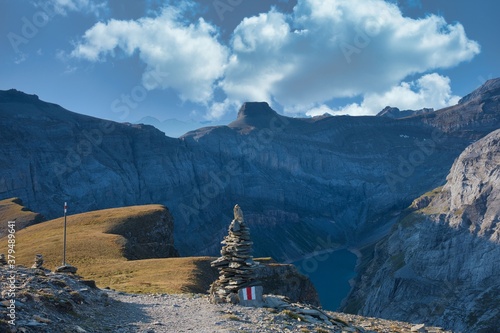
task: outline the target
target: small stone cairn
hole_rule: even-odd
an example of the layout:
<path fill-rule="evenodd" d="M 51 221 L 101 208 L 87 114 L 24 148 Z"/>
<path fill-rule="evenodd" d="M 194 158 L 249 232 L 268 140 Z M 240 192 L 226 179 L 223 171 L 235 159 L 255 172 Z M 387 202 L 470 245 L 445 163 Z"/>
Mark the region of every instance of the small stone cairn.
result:
<path fill-rule="evenodd" d="M 35 261 L 31 268 L 36 269 L 43 269 L 43 265 L 44 261 L 42 254 L 36 254 L 35 257 Z"/>
<path fill-rule="evenodd" d="M 230 224 L 228 234 L 221 243 L 223 246 L 221 250 L 221 257 L 211 263 L 211 267 L 216 267 L 219 271 L 219 279 L 212 284 L 210 291 L 211 301 L 214 303 L 239 303 L 238 291 L 243 288 L 258 285 L 256 280 L 255 269 L 258 264 L 253 261 L 252 250 L 253 243 L 250 238 L 250 233 L 248 228 L 244 222 L 243 214 L 239 206 L 235 204 L 234 211 L 234 218 Z"/>

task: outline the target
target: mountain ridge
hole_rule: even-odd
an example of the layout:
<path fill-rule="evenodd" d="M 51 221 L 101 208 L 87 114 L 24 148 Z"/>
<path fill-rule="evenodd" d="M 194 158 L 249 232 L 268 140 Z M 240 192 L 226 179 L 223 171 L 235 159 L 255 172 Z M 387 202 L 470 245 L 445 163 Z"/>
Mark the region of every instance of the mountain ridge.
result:
<path fill-rule="evenodd" d="M 459 100 L 458 104 L 464 104 L 477 98 L 484 100 L 489 98 L 493 96 L 499 95 L 500 91 L 500 81 L 499 77 L 494 79 L 489 79 L 483 84 L 475 90 L 469 94 L 468 94 Z"/>
<path fill-rule="evenodd" d="M 469 143 L 485 135 L 489 128 L 500 128 L 500 111 L 490 106 L 485 107 L 477 97 L 467 103 L 422 115 L 398 119 L 371 116 L 351 117 L 289 118 L 278 114 L 265 103 L 247 103 L 241 110 L 240 117 L 232 125 L 203 128 L 188 133 L 178 139 L 166 137 L 164 133 L 149 126 L 123 124 L 62 112 L 59 106 L 45 102 L 0 103 L 0 123 L 2 140 L 7 144 L 1 147 L 0 166 L 3 170 L 0 181 L 0 198 L 19 197 L 30 207 L 50 218 L 60 216 L 62 202 L 67 201 L 74 212 L 141 204 L 159 203 L 169 206 L 179 226 L 175 231 L 181 255 L 215 255 L 224 232 L 225 211 L 229 211 L 237 201 L 251 217 L 258 233 L 275 235 L 278 243 L 263 238 L 256 241 L 256 250 L 260 256 L 273 256 L 280 260 L 296 258 L 315 251 L 319 240 L 331 236 L 331 241 L 322 241 L 331 249 L 339 245 L 355 244 L 362 235 L 391 223 L 393 219 L 380 217 L 406 207 L 416 197 L 443 183 L 454 160 Z M 457 119 L 456 124 L 446 120 L 450 115 Z"/>
<path fill-rule="evenodd" d="M 417 115 L 431 112 L 435 112 L 433 108 L 425 108 L 417 110 L 402 110 L 398 109 L 400 108 L 387 106 L 383 110 L 376 114 L 376 116 L 381 116 L 391 118 L 396 118 L 396 119 Z"/>

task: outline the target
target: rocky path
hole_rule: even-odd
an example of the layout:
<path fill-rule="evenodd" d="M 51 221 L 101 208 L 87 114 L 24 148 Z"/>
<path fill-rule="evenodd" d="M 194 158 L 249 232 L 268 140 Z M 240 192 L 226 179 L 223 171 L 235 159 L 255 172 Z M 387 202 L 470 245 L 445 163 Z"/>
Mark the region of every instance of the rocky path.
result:
<path fill-rule="evenodd" d="M 147 295 L 129 294 L 96 288 L 94 282 L 71 275 L 54 273 L 41 269 L 16 268 L 15 287 L 8 280 L 12 273 L 0 265 L 0 333 L 103 333 L 107 332 L 120 333 L 179 333 L 184 332 L 207 333 L 215 332 L 262 333 L 278 332 L 323 333 L 387 333 L 414 332 L 429 333 L 446 332 L 440 329 L 411 324 L 330 312 L 326 313 L 311 306 L 289 302 L 282 296 L 265 295 L 264 300 L 266 307 L 252 308 L 229 304 L 214 305 L 210 303 L 208 295 L 193 294 L 173 295 L 159 294 Z M 9 314 L 13 316 L 15 324 L 9 324 Z M 13 301 L 16 308 L 11 308 Z M 11 293 L 16 294 L 13 299 Z"/>
<path fill-rule="evenodd" d="M 100 314 L 96 322 L 101 330 L 123 333 L 135 332 L 148 333 L 181 332 L 198 332 L 202 333 L 221 332 L 242 332 L 253 333 L 282 332 L 347 333 L 351 332 L 380 333 L 420 332 L 435 333 L 446 331 L 436 328 L 430 328 L 423 325 L 414 325 L 407 323 L 388 321 L 338 313 L 327 313 L 332 317 L 345 324 L 345 326 L 331 325 L 318 321 L 313 323 L 304 321 L 304 315 L 298 315 L 292 311 L 269 308 L 250 308 L 227 304 L 216 305 L 210 304 L 207 295 L 140 295 L 108 292 L 110 300 L 114 300 L 109 310 Z"/>
<path fill-rule="evenodd" d="M 209 304 L 207 297 L 198 295 L 140 295 L 109 292 L 109 298 L 115 300 L 110 311 L 100 314 L 99 319 L 102 326 L 110 329 L 114 332 L 124 333 L 133 332 L 153 333 L 174 332 L 228 332 L 235 331 L 239 327 L 225 322 L 224 306 L 216 306 Z"/>

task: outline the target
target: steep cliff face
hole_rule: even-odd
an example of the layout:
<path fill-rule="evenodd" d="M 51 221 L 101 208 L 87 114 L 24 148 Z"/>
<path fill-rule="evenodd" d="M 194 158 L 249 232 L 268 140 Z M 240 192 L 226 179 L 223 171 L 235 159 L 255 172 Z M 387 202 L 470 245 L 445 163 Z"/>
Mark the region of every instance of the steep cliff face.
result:
<path fill-rule="evenodd" d="M 446 124 L 434 119 L 427 119 L 427 114 L 403 119 L 391 119 L 383 117 L 326 117 L 311 119 L 286 118 L 271 110 L 266 103 L 246 103 L 239 112 L 237 120 L 225 127 L 206 128 L 191 132 L 181 138 L 192 151 L 202 150 L 217 158 L 220 166 L 215 170 L 223 170 L 220 179 L 205 177 L 200 183 L 201 193 L 196 203 L 204 202 L 207 208 L 195 209 L 188 208 L 180 215 L 181 221 L 194 220 L 201 214 L 211 221 L 210 226 L 218 224 L 219 219 L 214 211 L 230 211 L 230 203 L 237 202 L 249 212 L 249 227 L 262 237 L 255 240 L 256 255 L 272 255 L 280 260 L 294 258 L 317 249 L 318 243 L 331 234 L 331 248 L 337 244 L 356 243 L 360 238 L 373 235 L 384 224 L 392 222 L 386 216 L 409 205 L 414 198 L 443 183 L 453 161 L 468 144 L 480 134 L 472 130 L 468 136 L 461 131 L 448 131 Z M 211 186 L 221 189 L 219 196 L 211 196 Z M 208 240 L 207 244 L 214 252 L 219 244 Z M 233 173 L 224 170 L 224 166 L 232 166 Z M 500 112 L 497 112 L 497 126 L 500 127 Z"/>
<path fill-rule="evenodd" d="M 20 197 L 27 206 L 50 219 L 61 215 L 63 202 L 68 200 L 71 213 L 138 204 L 159 203 L 169 207 L 175 220 L 176 247 L 182 255 L 215 255 L 226 230 L 227 213 L 237 201 L 247 212 L 249 227 L 256 233 L 255 256 L 272 256 L 278 260 L 294 259 L 308 253 L 345 244 L 355 244 L 361 238 L 372 235 L 391 222 L 387 217 L 393 212 L 408 206 L 414 198 L 443 183 L 453 161 L 471 141 L 486 134 L 477 124 L 488 123 L 490 127 L 500 128 L 500 111 L 481 107 L 481 97 L 460 106 L 460 110 L 448 109 L 402 119 L 392 119 L 384 117 L 320 117 L 309 119 L 297 119 L 280 116 L 265 103 L 245 103 L 235 121 L 227 126 L 204 128 L 189 133 L 178 139 L 169 138 L 151 126 L 119 124 L 73 113 L 53 104 L 42 102 L 38 98 L 15 91 L 5 91 L 0 96 L 0 198 Z M 464 117 L 468 113 L 466 126 L 449 128 L 446 116 Z"/>
<path fill-rule="evenodd" d="M 461 332 L 497 332 L 500 325 L 500 222 L 500 129 L 470 146 L 461 154 L 452 167 L 444 186 L 415 200 L 410 209 L 394 228 L 389 237 L 377 245 L 374 257 L 370 265 L 361 272 L 362 276 L 345 305 L 345 309 L 366 315 L 431 323 Z"/>
<path fill-rule="evenodd" d="M 298 272 L 297 268 L 294 265 L 288 264 L 268 263 L 262 262 L 256 269 L 257 278 L 263 287 L 266 293 L 286 296 L 293 302 L 299 302 L 319 306 L 321 305 L 318 294 L 314 286 L 308 277 Z"/>
<path fill-rule="evenodd" d="M 129 216 L 121 221 L 113 223 L 106 231 L 106 233 L 120 235 L 124 237 L 123 256 L 129 260 L 133 260 L 155 258 L 165 258 L 178 257 L 179 255 L 174 246 L 174 226 L 173 219 L 167 207 L 157 205 L 155 210 L 152 209 L 145 214 L 134 214 L 132 208 Z"/>

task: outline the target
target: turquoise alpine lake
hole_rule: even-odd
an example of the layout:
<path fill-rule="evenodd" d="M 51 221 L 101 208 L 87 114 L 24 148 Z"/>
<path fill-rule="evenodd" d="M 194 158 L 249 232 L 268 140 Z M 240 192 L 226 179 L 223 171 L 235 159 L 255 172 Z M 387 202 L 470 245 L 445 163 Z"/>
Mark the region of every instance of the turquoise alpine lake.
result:
<path fill-rule="evenodd" d="M 293 263 L 299 270 L 303 274 L 309 277 L 316 288 L 323 308 L 327 310 L 334 311 L 338 309 L 343 299 L 347 296 L 351 289 L 349 282 L 355 275 L 355 268 L 357 260 L 357 256 L 348 250 L 341 250 L 320 254 L 297 261 Z"/>

